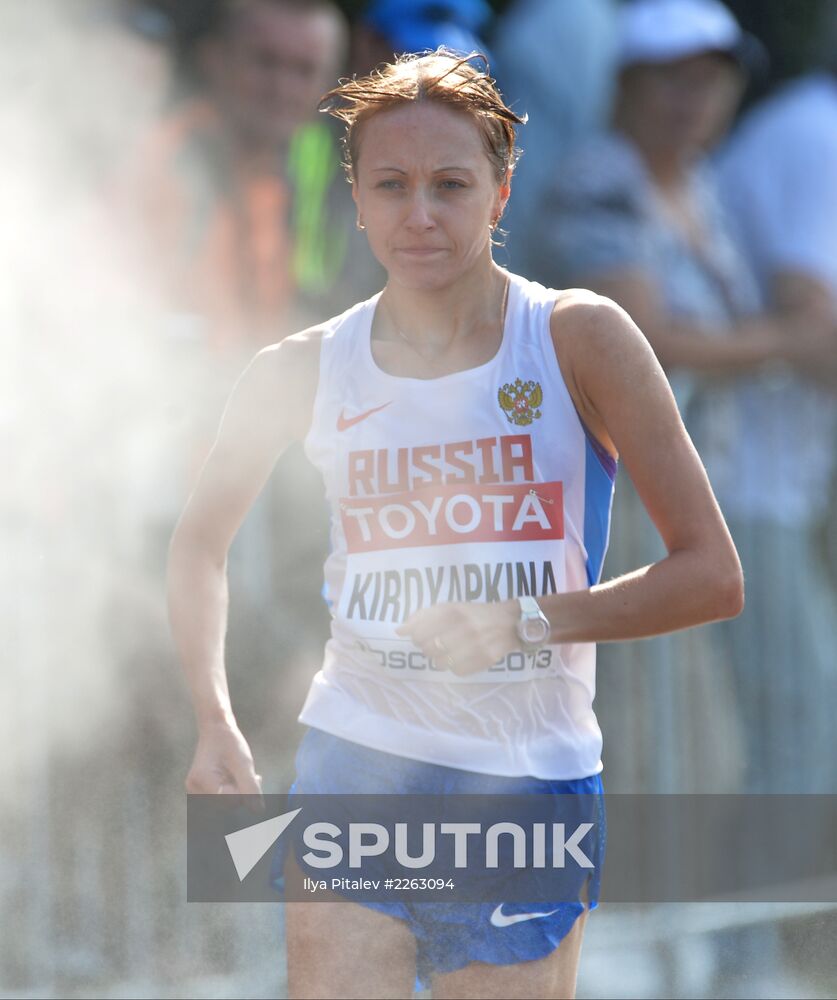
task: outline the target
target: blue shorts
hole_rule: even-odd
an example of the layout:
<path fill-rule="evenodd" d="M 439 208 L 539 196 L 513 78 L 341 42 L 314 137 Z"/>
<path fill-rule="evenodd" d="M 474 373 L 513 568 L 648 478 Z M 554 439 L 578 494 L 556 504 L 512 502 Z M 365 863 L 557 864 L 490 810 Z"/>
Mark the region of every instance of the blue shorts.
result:
<path fill-rule="evenodd" d="M 422 795 L 489 794 L 581 794 L 597 796 L 597 839 L 591 859 L 595 865 L 586 884 L 590 910 L 597 907 L 606 836 L 602 779 L 600 775 L 566 781 L 489 775 L 417 761 L 365 747 L 310 727 L 302 740 L 296 756 L 296 779 L 289 794 L 413 794 Z M 586 907 L 580 899 L 574 902 L 544 903 L 449 903 L 394 901 L 361 903 L 406 922 L 417 941 L 417 989 L 428 989 L 431 975 L 452 972 L 474 961 L 503 965 L 543 958 L 556 949 Z M 284 862 L 279 840 L 273 868 L 279 886 Z M 525 914 L 524 919 L 508 920 Z"/>

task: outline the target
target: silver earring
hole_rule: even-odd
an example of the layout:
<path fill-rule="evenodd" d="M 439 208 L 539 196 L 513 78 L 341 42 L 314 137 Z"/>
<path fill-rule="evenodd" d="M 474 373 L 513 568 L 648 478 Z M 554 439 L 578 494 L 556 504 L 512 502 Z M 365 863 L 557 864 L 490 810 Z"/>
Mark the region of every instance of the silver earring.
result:
<path fill-rule="evenodd" d="M 356 228 L 359 230 L 365 230 L 366 228 L 364 224 L 362 222 L 360 217 L 358 216 L 357 220 L 356 221 Z"/>

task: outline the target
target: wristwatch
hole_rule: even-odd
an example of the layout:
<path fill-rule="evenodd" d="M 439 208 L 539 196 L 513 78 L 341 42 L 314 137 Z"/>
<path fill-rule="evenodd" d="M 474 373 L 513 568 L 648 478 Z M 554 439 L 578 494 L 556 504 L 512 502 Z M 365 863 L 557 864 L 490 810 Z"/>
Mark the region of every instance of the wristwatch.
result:
<path fill-rule="evenodd" d="M 520 596 L 518 600 L 521 611 L 521 615 L 516 627 L 522 650 L 526 652 L 535 652 L 547 643 L 551 632 L 551 627 L 548 619 L 539 606 L 535 598 L 531 596 Z"/>

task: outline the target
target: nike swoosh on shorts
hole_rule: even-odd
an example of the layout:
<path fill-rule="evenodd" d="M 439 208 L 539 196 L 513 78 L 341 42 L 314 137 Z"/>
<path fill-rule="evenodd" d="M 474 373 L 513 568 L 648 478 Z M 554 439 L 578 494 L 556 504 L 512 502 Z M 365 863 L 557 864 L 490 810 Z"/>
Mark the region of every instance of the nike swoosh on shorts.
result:
<path fill-rule="evenodd" d="M 499 904 L 492 913 L 490 919 L 490 923 L 494 926 L 499 928 L 506 927 L 521 922 L 548 916 L 557 912 L 559 908 L 544 912 L 523 913 L 508 915 L 503 914 L 502 910 L 503 904 Z"/>
<path fill-rule="evenodd" d="M 342 410 L 337 420 L 337 430 L 341 432 L 349 428 L 391 404 L 392 400 L 352 417 L 345 417 Z"/>

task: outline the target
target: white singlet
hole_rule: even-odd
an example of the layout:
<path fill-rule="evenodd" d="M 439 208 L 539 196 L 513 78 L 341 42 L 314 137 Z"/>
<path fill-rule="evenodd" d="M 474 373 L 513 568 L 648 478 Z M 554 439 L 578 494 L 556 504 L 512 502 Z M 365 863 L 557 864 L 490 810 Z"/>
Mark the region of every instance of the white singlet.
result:
<path fill-rule="evenodd" d="M 446 601 L 490 601 L 584 589 L 598 582 L 607 545 L 616 463 L 583 426 L 562 378 L 548 326 L 557 292 L 512 274 L 501 347 L 491 360 L 477 367 L 432 379 L 392 376 L 377 366 L 371 348 L 372 321 L 380 293 L 328 322 L 323 336 L 313 422 L 305 441 L 305 453 L 323 475 L 331 513 L 331 550 L 326 562 L 324 595 L 332 613 L 331 636 L 299 721 L 371 748 L 418 760 L 490 774 L 568 780 L 599 773 L 602 737 L 592 706 L 595 690 L 595 644 L 548 645 L 534 655 L 516 651 L 480 673 L 458 678 L 394 631 L 415 609 Z"/>

